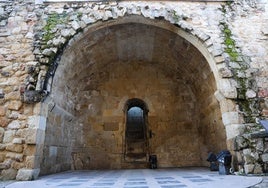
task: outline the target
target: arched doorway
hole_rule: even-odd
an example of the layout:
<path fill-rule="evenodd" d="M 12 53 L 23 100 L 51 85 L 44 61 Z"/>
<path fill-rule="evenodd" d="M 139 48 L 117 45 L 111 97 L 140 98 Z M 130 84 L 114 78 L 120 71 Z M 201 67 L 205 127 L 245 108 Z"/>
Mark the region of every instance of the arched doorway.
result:
<path fill-rule="evenodd" d="M 148 127 L 147 120 L 148 110 L 145 103 L 142 100 L 138 99 L 131 99 L 127 101 L 125 109 L 126 116 L 125 141 L 125 146 L 124 157 L 125 161 L 130 162 L 146 162 L 148 157 L 149 152 L 147 136 L 147 132 Z"/>
<path fill-rule="evenodd" d="M 125 140 L 132 137 L 125 136 L 131 133 L 131 126 L 126 126 L 127 112 L 134 107 L 138 108 L 143 114 L 142 120 L 150 122 L 150 127 L 152 138 L 150 138 L 150 150 L 159 158 L 159 167 L 202 166 L 206 165 L 206 158 L 209 151 L 215 152 L 226 148 L 226 141 L 225 128 L 222 122 L 220 108 L 214 94 L 217 89 L 217 83 L 215 79 L 218 75 L 214 73 L 215 67 L 211 66 L 212 61 L 206 48 L 193 37 L 170 23 L 160 20 L 150 20 L 140 16 L 130 16 L 113 21 L 108 21 L 104 24 L 99 22 L 90 27 L 74 41 L 64 52 L 59 63 L 52 85 L 52 92 L 45 102 L 48 106 L 46 136 L 44 144 L 44 152 L 41 173 L 52 173 L 72 168 L 77 169 L 95 169 L 132 168 L 134 165 L 125 165 L 123 159 L 130 156 L 129 160 L 145 160 L 144 156 L 148 154 L 148 135 L 148 125 L 144 122 L 138 130 L 139 134 L 136 139 L 143 137 L 141 151 L 139 146 Z M 125 113 L 121 112 L 125 106 Z M 133 146 L 134 150 L 130 150 Z"/>

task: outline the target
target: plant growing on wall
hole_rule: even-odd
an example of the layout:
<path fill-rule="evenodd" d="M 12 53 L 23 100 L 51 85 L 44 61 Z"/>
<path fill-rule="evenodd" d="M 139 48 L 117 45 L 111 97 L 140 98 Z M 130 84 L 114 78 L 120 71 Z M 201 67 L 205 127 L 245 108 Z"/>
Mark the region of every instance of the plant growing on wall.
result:
<path fill-rule="evenodd" d="M 240 50 L 237 45 L 227 21 L 227 10 L 232 10 L 232 5 L 229 1 L 226 5 L 222 5 L 221 10 L 223 14 L 224 18 L 219 24 L 223 35 L 225 48 L 224 49 L 225 53 L 229 56 L 229 64 L 232 64 L 232 66 L 229 66 L 233 73 L 233 78 L 237 83 L 237 96 L 236 101 L 239 106 L 240 111 L 244 117 L 245 123 L 255 123 L 255 117 L 259 116 L 258 111 L 258 102 L 253 98 L 249 98 L 246 92 L 254 87 L 255 82 L 254 78 L 247 75 L 247 71 L 249 68 L 249 66 L 243 55 L 241 54 Z"/>

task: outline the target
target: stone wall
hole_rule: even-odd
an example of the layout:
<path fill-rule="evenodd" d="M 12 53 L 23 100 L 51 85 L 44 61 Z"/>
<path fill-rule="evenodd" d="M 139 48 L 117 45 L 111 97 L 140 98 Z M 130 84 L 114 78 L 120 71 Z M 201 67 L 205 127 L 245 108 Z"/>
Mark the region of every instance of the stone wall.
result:
<path fill-rule="evenodd" d="M 106 27 L 101 29 L 97 26 L 90 27 L 87 32 L 83 33 L 67 47 L 58 64 L 57 72 L 54 77 L 50 95 L 57 105 L 74 115 L 78 119 L 83 130 L 81 137 L 82 141 L 77 146 L 80 156 L 73 163 L 81 160 L 81 166 L 74 165 L 78 169 L 119 168 L 138 168 L 136 163 L 127 163 L 124 159 L 125 144 L 124 135 L 126 130 L 124 106 L 128 99 L 137 98 L 142 99 L 148 106 L 148 128 L 153 135 L 149 142 L 148 154 L 154 154 L 158 156 L 159 167 L 190 166 L 203 166 L 208 151 L 216 151 L 222 148 L 226 148 L 225 141 L 224 127 L 220 121 L 220 117 L 215 115 L 220 109 L 214 95 L 215 87 L 215 80 L 204 57 L 188 42 L 170 31 L 144 24 L 131 22 L 147 19 L 135 16 L 127 18 L 127 22 L 116 25 L 106 22 Z M 182 56 L 178 59 L 174 59 L 174 51 L 180 50 L 182 55 L 187 53 L 180 44 L 188 45 L 187 52 L 195 55 L 189 56 L 187 60 Z M 200 79 L 190 87 L 186 82 L 193 82 L 193 73 Z M 181 69 L 182 63 L 187 63 L 189 67 L 179 71 L 173 68 Z M 46 127 L 53 132 L 55 127 Z M 196 69 L 200 63 L 203 68 Z M 62 78 L 63 73 L 66 75 L 64 80 Z M 203 114 L 212 114 L 207 117 Z M 66 74 L 71 69 L 72 73 Z M 202 108 L 205 104 L 208 108 Z M 147 166 L 145 162 L 143 167 Z"/>
<path fill-rule="evenodd" d="M 42 131 L 41 124 L 35 124 L 40 121 L 46 122 L 42 120 L 37 116 L 33 116 L 34 113 L 38 115 L 39 105 L 24 104 L 21 98 L 21 94 L 24 90 L 24 84 L 29 71 L 29 67 L 37 64 L 35 57 L 32 52 L 34 48 L 33 44 L 34 38 L 34 25 L 37 19 L 34 10 L 34 2 L 28 1 L 0 1 L 0 10 L 1 14 L 0 19 L 0 41 L 1 45 L 0 50 L 0 66 L 1 70 L 0 81 L 0 133 L 1 148 L 0 151 L 0 161 L 1 179 L 21 179 L 21 178 L 25 179 L 24 173 L 26 173 L 27 179 L 32 179 L 38 175 L 39 170 L 33 170 L 40 167 L 35 162 L 37 148 L 35 144 L 42 140 L 42 137 L 38 137 Z M 28 170 L 23 170 L 27 168 Z"/>
<path fill-rule="evenodd" d="M 246 99 L 249 103 L 246 111 L 244 115 L 250 114 L 254 117 L 258 117 L 256 120 L 257 124 L 253 121 L 248 121 L 248 118 L 244 118 L 246 123 L 241 127 L 242 131 L 239 136 L 230 139 L 231 147 L 235 152 L 236 156 L 234 159 L 235 166 L 240 166 L 240 172 L 246 174 L 267 172 L 267 161 L 266 157 L 267 153 L 267 135 L 263 133 L 264 129 L 258 124 L 258 118 L 267 119 L 267 75 L 267 61 L 268 63 L 267 48 L 267 32 L 268 22 L 267 1 L 236 1 L 233 5 L 229 7 L 226 16 L 235 41 L 236 41 L 236 45 L 243 55 L 243 60 L 248 64 L 249 68 L 244 74 L 244 76 L 240 73 L 240 77 L 246 77 L 250 78 L 244 84 L 252 88 L 245 91 Z M 235 64 L 230 64 L 230 68 L 236 66 Z M 240 111 L 243 107 L 239 107 Z"/>
<path fill-rule="evenodd" d="M 18 0 L 12 1 L 0 1 L 0 142 L 0 161 L 1 179 L 9 179 L 28 180 L 36 178 L 41 168 L 43 174 L 56 172 L 72 168 L 80 169 L 97 168 L 89 162 L 105 151 L 99 149 L 99 144 L 109 148 L 109 141 L 116 139 L 118 146 L 111 146 L 117 152 L 123 144 L 124 126 L 124 115 L 122 111 L 125 101 L 132 97 L 141 97 L 150 107 L 149 121 L 157 136 L 161 134 L 165 126 L 176 125 L 160 137 L 152 138 L 152 150 L 160 156 L 160 166 L 203 165 L 208 151 L 216 152 L 226 147 L 223 140 L 227 140 L 227 147 L 235 154 L 236 166 L 243 164 L 247 173 L 261 173 L 267 170 L 266 149 L 258 148 L 266 145 L 266 139 L 247 136 L 251 132 L 257 132 L 261 129 L 255 122 L 255 118 L 266 119 L 268 114 L 267 45 L 268 4 L 266 0 L 237 0 L 232 3 L 172 2 L 160 3 L 156 2 L 62 3 L 43 3 L 37 4 L 32 0 L 22 1 Z M 172 65 L 165 71 L 166 66 L 160 68 L 164 73 L 159 74 L 160 80 L 172 83 L 171 87 L 160 84 L 158 75 L 154 74 L 147 80 L 154 83 L 151 92 L 160 94 L 145 98 L 145 85 L 138 85 L 125 96 L 124 91 L 118 96 L 112 87 L 113 80 L 122 83 L 126 89 L 130 86 L 120 78 L 113 77 L 100 74 L 95 78 L 86 80 L 72 79 L 80 76 L 78 68 L 93 71 L 101 70 L 102 67 L 96 66 L 91 70 L 89 64 L 97 62 L 107 62 L 109 55 L 114 51 L 105 51 L 106 57 L 99 53 L 92 59 L 91 54 L 87 54 L 88 65 L 83 66 L 84 57 L 86 48 L 76 52 L 72 46 L 79 39 L 89 37 L 93 31 L 130 15 L 143 17 L 135 19 L 137 23 L 147 24 L 143 19 L 159 21 L 154 23 L 148 23 L 172 32 L 185 39 L 177 48 L 166 48 L 174 51 L 191 48 L 190 52 L 167 59 Z M 145 66 L 141 66 L 133 56 L 133 49 L 141 49 L 138 53 L 144 62 L 150 62 L 144 52 L 149 46 L 134 46 L 127 50 L 129 56 L 115 53 L 120 61 L 112 61 L 118 65 L 124 60 L 132 59 L 136 67 L 126 67 L 121 70 L 112 68 L 120 75 L 129 77 L 128 81 L 134 85 L 138 80 L 128 72 L 135 68 L 143 70 L 144 75 L 151 73 Z M 110 121 L 118 123 L 118 131 L 102 131 L 105 126 L 106 118 Z M 194 162 L 188 164 L 179 149 L 189 152 L 200 150 L 191 158 Z M 116 165 L 104 164 L 103 168 L 114 168 L 121 164 L 121 160 L 117 153 L 109 156 L 112 162 L 116 157 Z M 177 68 L 178 80 L 167 79 L 165 73 Z M 191 64 L 176 66 L 176 59 L 188 63 L 195 54 L 202 59 L 201 64 L 195 57 Z M 191 145 L 188 134 L 196 136 L 196 140 L 201 141 L 199 146 Z M 71 64 L 65 70 L 58 67 L 64 66 L 64 60 L 82 65 L 76 67 Z M 60 60 L 62 55 L 72 51 L 76 54 L 72 58 Z M 177 158 L 170 163 L 161 159 L 171 156 L 174 151 Z M 77 96 L 78 88 L 82 86 L 77 83 L 90 84 Z M 246 139 L 246 145 L 237 146 L 241 139 Z M 98 147 L 89 149 L 83 146 L 84 143 Z M 158 99 L 164 97 L 169 99 L 167 104 Z M 179 139 L 184 139 L 185 146 L 178 144 Z M 123 49 L 128 45 L 121 42 L 119 46 Z M 84 44 L 90 51 L 92 43 Z M 92 104 L 80 105 L 79 100 Z M 84 136 L 90 133 L 96 140 Z M 90 119 L 83 112 L 93 114 Z M 72 88 L 64 87 L 69 84 L 66 80 L 70 81 Z M 171 108 L 175 104 L 181 107 L 177 109 Z M 159 50 L 166 53 L 159 43 Z M 115 49 L 105 43 L 109 49 Z M 144 41 L 151 45 L 151 40 Z M 170 114 L 181 114 L 175 117 Z M 111 104 L 111 100 L 118 101 Z M 157 92 L 156 88 L 162 89 Z M 70 137 L 69 141 L 64 139 Z M 157 59 L 162 59 L 156 55 Z"/>

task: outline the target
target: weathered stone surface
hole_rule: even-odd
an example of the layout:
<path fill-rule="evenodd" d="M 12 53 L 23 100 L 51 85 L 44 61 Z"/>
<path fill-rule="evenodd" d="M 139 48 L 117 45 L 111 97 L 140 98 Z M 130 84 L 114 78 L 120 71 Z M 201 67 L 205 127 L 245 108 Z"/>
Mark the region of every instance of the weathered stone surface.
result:
<path fill-rule="evenodd" d="M 10 101 L 8 104 L 8 109 L 11 110 L 19 110 L 22 106 L 22 102 L 20 101 Z"/>
<path fill-rule="evenodd" d="M 0 125 L 1 127 L 5 127 L 9 124 L 10 120 L 5 117 L 0 117 Z"/>
<path fill-rule="evenodd" d="M 258 93 L 258 96 L 261 97 L 268 97 L 268 89 L 266 88 L 262 88 L 264 89 L 260 89 Z"/>
<path fill-rule="evenodd" d="M 21 121 L 16 120 L 12 121 L 11 123 L 9 123 L 7 127 L 10 129 L 18 129 L 22 128 L 22 126 L 20 122 Z"/>
<path fill-rule="evenodd" d="M 224 3 L 154 2 L 122 2 L 98 3 L 92 2 L 67 4 L 63 2 L 54 4 L 50 2 L 44 6 L 41 1 L 32 2 L 20 1 L 8 5 L 9 1 L 2 1 L 0 8 L 1 21 L 0 38 L 0 71 L 0 131 L 1 151 L 12 150 L 11 145 L 24 145 L 23 153 L 28 161 L 34 161 L 35 152 L 45 154 L 44 160 L 56 170 L 70 168 L 63 162 L 71 160 L 65 158 L 71 157 L 71 146 L 82 146 L 87 145 L 90 150 L 89 154 L 82 148 L 76 161 L 78 168 L 85 168 L 83 162 L 90 161 L 91 167 L 120 168 L 122 156 L 115 157 L 113 153 L 122 153 L 122 148 L 125 144 L 123 139 L 125 130 L 125 115 L 123 111 L 125 103 L 129 98 L 139 98 L 145 101 L 149 110 L 148 122 L 152 135 L 150 148 L 158 154 L 160 166 L 203 165 L 207 150 L 218 151 L 226 147 L 225 140 L 233 140 L 235 136 L 243 134 L 243 107 L 236 105 L 244 100 L 249 101 L 249 114 L 251 121 L 257 116 L 262 119 L 268 117 L 267 43 L 267 16 L 267 1 L 254 1 L 254 6 L 250 5 L 250 1 L 235 2 L 223 9 Z M 245 163 L 255 163 L 261 159 L 266 161 L 267 144 L 248 136 L 247 144 L 238 139 L 236 149 L 241 154 L 249 145 L 254 149 L 245 151 Z M 47 110 L 43 107 L 33 110 L 33 105 L 29 104 L 41 101 L 49 92 L 55 101 L 53 106 Z M 27 165 L 32 168 L 32 162 L 27 162 L 20 158 L 16 164 L 7 168 L 21 169 Z M 247 165 L 248 172 L 259 173 L 261 168 L 257 163 L 253 169 Z M 49 21 L 60 22 L 50 25 L 51 33 L 46 34 L 44 27 Z M 61 163 L 56 165 L 53 147 L 57 148 Z M 226 49 L 232 38 L 235 44 L 230 54 Z M 237 100 L 237 89 L 244 92 L 245 98 Z M 54 75 L 54 80 L 47 85 L 44 77 Z M 47 145 L 49 149 L 44 149 L 45 128 L 47 132 Z M 225 32 L 230 30 L 232 37 L 227 40 Z M 254 29 L 249 28 L 247 23 L 254 23 Z M 217 90 L 216 97 L 220 103 L 220 108 L 213 94 Z M 15 159 L 9 151 L 7 157 Z M 196 143 L 192 143 L 192 137 L 197 138 Z M 249 132 L 256 128 L 245 128 Z M 91 92 L 98 89 L 98 94 Z M 63 48 L 63 44 L 67 44 L 67 48 Z M 238 81 L 245 78 L 244 83 Z M 126 67 L 130 63 L 133 67 Z M 42 112 L 43 119 L 39 117 Z M 29 129 L 24 130 L 27 125 Z M 171 23 L 166 27 L 167 22 Z"/>
<path fill-rule="evenodd" d="M 28 119 L 28 127 L 31 128 L 37 128 L 41 130 L 45 130 L 46 126 L 46 118 L 43 116 L 29 116 Z"/>
<path fill-rule="evenodd" d="M 4 128 L 0 127 L 0 143 L 2 143 L 5 131 Z"/>
<path fill-rule="evenodd" d="M 225 127 L 226 129 L 226 133 L 227 139 L 235 138 L 237 136 L 242 135 L 245 131 L 245 125 L 241 124 L 229 124 L 231 125 L 226 125 Z"/>
<path fill-rule="evenodd" d="M 0 116 L 2 116 L 6 115 L 6 107 L 2 106 L 0 106 Z"/>
<path fill-rule="evenodd" d="M 25 142 L 27 144 L 39 144 L 43 143 L 45 137 L 45 133 L 44 130 L 33 128 L 35 129 L 29 128 L 27 130 Z"/>
<path fill-rule="evenodd" d="M 233 75 L 232 71 L 230 69 L 226 68 L 222 68 L 218 70 L 220 71 L 219 72 L 222 78 L 231 78 Z"/>
<path fill-rule="evenodd" d="M 234 142 L 235 146 L 235 150 L 238 151 L 247 147 L 248 147 L 249 143 L 249 141 L 245 139 L 245 138 L 241 136 L 237 136 L 235 139 L 235 144 Z"/>
<path fill-rule="evenodd" d="M 264 140 L 260 138 L 260 139 L 257 140 L 256 146 L 256 150 L 262 152 L 264 151 Z"/>
<path fill-rule="evenodd" d="M 223 123 L 225 126 L 230 125 L 238 125 L 242 122 L 240 122 L 240 117 L 238 112 L 227 112 L 223 114 L 222 115 L 222 119 Z"/>
<path fill-rule="evenodd" d="M 8 159 L 6 160 L 2 163 L 0 163 L 0 170 L 7 169 L 11 167 L 12 160 Z"/>
<path fill-rule="evenodd" d="M 268 162 L 268 153 L 266 153 L 262 155 L 261 156 L 263 162 Z"/>
<path fill-rule="evenodd" d="M 20 171 L 19 169 L 16 177 L 16 180 L 23 181 L 27 181 L 37 179 L 38 175 L 39 175 L 40 169 L 20 169 Z"/>
<path fill-rule="evenodd" d="M 255 171 L 254 170 L 255 165 L 253 164 L 246 164 L 245 166 L 244 164 L 244 169 L 246 174 L 251 174 Z"/>
<path fill-rule="evenodd" d="M 17 170 L 12 168 L 10 168 L 8 169 L 2 170 L 1 175 L 2 178 L 0 179 L 5 180 L 14 180 L 15 179 L 17 174 Z"/>
<path fill-rule="evenodd" d="M 23 98 L 24 102 L 29 103 L 40 102 L 42 98 L 42 93 L 39 91 L 37 91 L 33 90 L 35 91 L 29 90 L 31 91 L 25 91 Z"/>
<path fill-rule="evenodd" d="M 6 148 L 6 144 L 0 144 L 0 151 L 7 149 Z"/>
<path fill-rule="evenodd" d="M 21 153 L 23 150 L 23 145 L 19 144 L 9 144 L 6 146 L 6 150 L 9 151 L 16 152 L 17 153 Z"/>
<path fill-rule="evenodd" d="M 27 156 L 26 159 L 25 164 L 26 162 L 26 168 L 30 169 L 34 169 L 36 166 L 37 159 L 36 158 L 38 157 L 34 156 Z"/>
<path fill-rule="evenodd" d="M 255 163 L 254 169 L 253 173 L 256 174 L 263 174 L 263 169 L 261 165 L 257 163 Z"/>
<path fill-rule="evenodd" d="M 3 153 L 1 153 L 0 156 L 0 163 L 2 163 L 5 159 L 6 155 Z"/>
<path fill-rule="evenodd" d="M 247 90 L 246 95 L 247 98 L 255 98 L 256 96 L 256 92 L 252 90 Z"/>
<path fill-rule="evenodd" d="M 14 144 L 22 144 L 24 141 L 24 139 L 22 138 L 14 138 L 12 142 Z"/>
<path fill-rule="evenodd" d="M 3 140 L 3 143 L 11 143 L 14 138 L 15 134 L 15 131 L 13 130 L 9 130 L 5 131 L 5 132 Z"/>
<path fill-rule="evenodd" d="M 21 99 L 20 92 L 19 91 L 15 91 L 10 93 L 9 93 L 5 95 L 5 99 L 8 100 L 20 100 Z"/>
<path fill-rule="evenodd" d="M 9 158 L 18 162 L 22 162 L 23 160 L 23 154 L 13 153 L 12 152 L 8 152 L 6 155 L 6 158 Z"/>
<path fill-rule="evenodd" d="M 234 87 L 230 80 L 225 79 L 221 79 L 223 80 L 220 80 L 220 85 L 219 85 L 221 93 L 227 98 L 232 99 L 238 98 L 237 97 L 237 91 L 235 87 L 235 85 Z"/>

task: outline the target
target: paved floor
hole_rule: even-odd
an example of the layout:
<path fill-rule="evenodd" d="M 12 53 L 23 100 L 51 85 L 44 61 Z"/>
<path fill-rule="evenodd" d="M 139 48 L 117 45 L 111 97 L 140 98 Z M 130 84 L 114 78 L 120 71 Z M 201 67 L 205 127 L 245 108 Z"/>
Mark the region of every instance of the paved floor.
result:
<path fill-rule="evenodd" d="M 262 177 L 252 177 L 229 175 L 219 175 L 218 172 L 212 172 L 204 168 L 174 168 L 172 169 L 160 169 L 152 170 L 148 169 L 122 170 L 107 170 L 103 171 L 99 170 L 89 171 L 72 171 L 41 177 L 38 180 L 25 182 L 15 182 L 5 186 L 7 188 L 230 188 L 228 187 L 242 188 L 251 187 L 262 182 Z"/>

